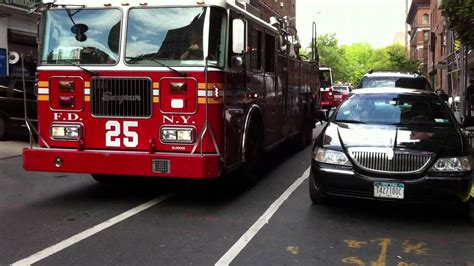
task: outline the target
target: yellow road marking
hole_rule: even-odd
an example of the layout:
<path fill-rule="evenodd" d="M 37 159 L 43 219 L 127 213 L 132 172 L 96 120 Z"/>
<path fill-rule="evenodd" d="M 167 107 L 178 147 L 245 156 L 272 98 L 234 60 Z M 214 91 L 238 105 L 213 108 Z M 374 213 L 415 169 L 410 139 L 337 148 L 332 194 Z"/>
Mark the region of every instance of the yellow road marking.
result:
<path fill-rule="evenodd" d="M 380 254 L 378 260 L 374 262 L 373 260 L 370 265 L 375 266 L 385 266 L 386 264 L 386 258 L 388 247 L 391 243 L 391 240 L 389 239 L 384 238 L 384 239 L 375 240 L 375 241 L 379 241 L 379 245 L 381 248 Z"/>

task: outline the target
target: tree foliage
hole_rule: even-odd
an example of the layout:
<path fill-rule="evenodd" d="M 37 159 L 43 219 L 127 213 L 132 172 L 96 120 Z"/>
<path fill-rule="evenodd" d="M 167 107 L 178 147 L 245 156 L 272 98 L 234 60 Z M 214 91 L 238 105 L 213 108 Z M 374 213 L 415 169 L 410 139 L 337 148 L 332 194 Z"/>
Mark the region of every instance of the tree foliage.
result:
<path fill-rule="evenodd" d="M 455 32 L 463 44 L 474 47 L 474 0 L 443 0 L 441 6 L 443 16 L 447 17 L 448 27 Z"/>
<path fill-rule="evenodd" d="M 327 66 L 331 67 L 335 75 L 335 79 L 341 79 L 340 74 L 341 76 L 345 72 L 344 67 L 344 60 L 343 53 L 342 49 L 338 45 L 338 41 L 334 33 L 329 33 L 318 37 L 317 43 L 317 47 L 319 52 L 320 64 L 322 66 Z"/>
<path fill-rule="evenodd" d="M 371 69 L 386 70 L 414 71 L 418 69 L 419 62 L 409 60 L 406 55 L 404 46 L 398 44 L 394 44 L 378 49 L 372 48 L 370 44 L 364 43 L 359 43 L 348 45 L 338 46 L 338 41 L 334 33 L 318 36 L 317 45 L 319 51 L 320 65 L 331 67 L 335 76 L 335 81 L 348 82 L 354 84 L 358 84 L 363 75 Z M 311 53 L 310 48 L 301 51 L 302 58 L 311 58 Z"/>

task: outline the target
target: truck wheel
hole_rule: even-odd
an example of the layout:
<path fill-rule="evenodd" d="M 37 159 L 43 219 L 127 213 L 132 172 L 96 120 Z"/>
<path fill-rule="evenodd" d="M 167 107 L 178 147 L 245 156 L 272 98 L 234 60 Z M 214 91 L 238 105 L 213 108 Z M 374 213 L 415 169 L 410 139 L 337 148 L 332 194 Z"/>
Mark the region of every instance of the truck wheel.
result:
<path fill-rule="evenodd" d="M 310 198 L 313 203 L 318 205 L 327 203 L 328 201 L 328 197 L 324 190 L 319 186 L 316 183 L 312 174 L 310 174 L 309 181 L 309 192 Z"/>
<path fill-rule="evenodd" d="M 245 144 L 245 156 L 246 162 L 244 162 L 242 169 L 242 175 L 239 179 L 242 186 L 250 186 L 254 185 L 262 174 L 262 169 L 261 164 L 263 152 L 263 136 L 259 126 L 253 124 L 249 131 Z"/>
<path fill-rule="evenodd" d="M 4 117 L 0 115 L 0 140 L 4 140 L 6 135 L 6 122 Z"/>
<path fill-rule="evenodd" d="M 303 149 L 310 144 L 311 144 L 312 138 L 312 127 L 309 120 L 305 114 L 302 124 L 302 128 L 300 132 L 295 136 L 295 142 L 298 149 L 301 150 Z"/>

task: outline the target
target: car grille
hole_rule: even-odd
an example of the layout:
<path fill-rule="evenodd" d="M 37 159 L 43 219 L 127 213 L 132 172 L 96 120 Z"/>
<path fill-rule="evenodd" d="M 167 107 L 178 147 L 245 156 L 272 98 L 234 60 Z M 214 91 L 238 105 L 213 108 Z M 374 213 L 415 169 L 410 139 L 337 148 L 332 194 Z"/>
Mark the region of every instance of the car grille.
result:
<path fill-rule="evenodd" d="M 94 116 L 113 117 L 150 117 L 152 108 L 152 83 L 150 79 L 146 78 L 95 78 L 91 80 L 91 111 Z"/>
<path fill-rule="evenodd" d="M 360 168 L 368 171 L 386 173 L 417 173 L 423 171 L 434 157 L 433 153 L 415 151 L 399 150 L 393 151 L 393 156 L 389 157 L 390 149 L 386 148 L 359 148 L 355 149 L 348 149 L 351 157 Z"/>

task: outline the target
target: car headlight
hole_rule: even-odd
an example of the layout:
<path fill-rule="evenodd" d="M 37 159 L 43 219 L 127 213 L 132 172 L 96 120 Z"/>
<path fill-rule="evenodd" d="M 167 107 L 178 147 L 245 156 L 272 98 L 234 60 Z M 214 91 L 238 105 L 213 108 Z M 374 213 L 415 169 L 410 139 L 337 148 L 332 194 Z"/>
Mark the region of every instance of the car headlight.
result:
<path fill-rule="evenodd" d="M 470 161 L 468 157 L 455 157 L 451 158 L 441 158 L 437 160 L 435 164 L 431 167 L 430 171 L 439 172 L 460 172 L 469 171 L 471 170 Z"/>
<path fill-rule="evenodd" d="M 194 134 L 193 133 L 193 129 L 189 128 L 163 128 L 162 127 L 160 136 L 162 141 L 165 142 L 175 142 L 188 143 L 192 143 Z"/>
<path fill-rule="evenodd" d="M 313 153 L 313 159 L 318 162 L 331 164 L 342 165 L 350 166 L 351 164 L 348 159 L 345 153 L 338 151 L 321 148 L 316 148 Z"/>
<path fill-rule="evenodd" d="M 81 134 L 81 125 L 72 125 L 56 124 L 52 124 L 50 130 L 50 134 L 52 139 L 67 140 L 77 140 L 80 138 Z"/>

